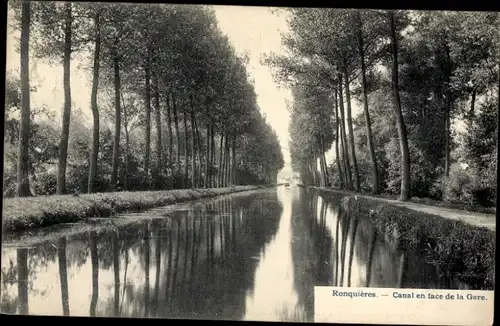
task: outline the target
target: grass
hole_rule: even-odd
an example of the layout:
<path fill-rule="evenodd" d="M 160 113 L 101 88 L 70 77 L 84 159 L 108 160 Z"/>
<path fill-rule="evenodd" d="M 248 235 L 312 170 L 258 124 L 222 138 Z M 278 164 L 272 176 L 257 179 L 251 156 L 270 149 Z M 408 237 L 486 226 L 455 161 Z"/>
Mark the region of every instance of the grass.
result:
<path fill-rule="evenodd" d="M 364 197 L 345 196 L 335 191 L 313 188 L 323 196 L 332 199 L 341 199 L 343 209 L 352 214 L 369 218 L 379 233 L 384 235 L 387 240 L 396 244 L 405 250 L 425 255 L 428 261 L 452 272 L 460 280 L 477 288 L 493 290 L 495 282 L 495 256 L 496 236 L 495 232 L 483 227 L 472 226 L 461 221 L 448 219 L 398 206 Z"/>
<path fill-rule="evenodd" d="M 3 225 L 3 232 L 14 232 L 47 226 L 63 223 L 75 222 L 92 217 L 107 217 L 124 211 L 139 211 L 155 207 L 169 205 L 177 203 L 245 191 L 267 188 L 268 186 L 236 186 L 225 188 L 199 189 L 190 189 L 159 191 L 129 192 L 121 192 L 74 195 L 63 195 L 16 198 L 4 198 L 2 219 Z"/>

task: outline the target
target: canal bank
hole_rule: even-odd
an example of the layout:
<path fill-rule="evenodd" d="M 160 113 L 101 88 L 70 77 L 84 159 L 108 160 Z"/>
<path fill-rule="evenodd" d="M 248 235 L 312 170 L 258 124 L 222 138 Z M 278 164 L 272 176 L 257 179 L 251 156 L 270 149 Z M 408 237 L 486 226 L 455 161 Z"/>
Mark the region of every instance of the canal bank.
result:
<path fill-rule="evenodd" d="M 3 210 L 2 214 L 3 232 L 7 233 L 33 229 L 58 224 L 76 222 L 92 217 L 108 217 L 121 212 L 137 211 L 189 201 L 241 192 L 273 187 L 276 185 L 263 185 L 261 186 L 238 186 L 223 188 L 201 189 L 188 189 L 161 191 L 127 192 L 101 193 L 92 194 L 49 196 L 7 198 L 3 199 Z"/>
<path fill-rule="evenodd" d="M 427 260 L 434 264 L 457 275 L 463 281 L 470 284 L 479 284 L 483 288 L 493 288 L 495 283 L 495 265 L 496 231 L 484 226 L 471 224 L 461 219 L 448 218 L 439 214 L 431 214 L 409 207 L 405 207 L 406 203 L 394 204 L 387 200 L 361 195 L 355 195 L 337 190 L 314 187 L 307 187 L 307 190 L 319 195 L 326 200 L 340 202 L 342 209 L 352 216 L 357 215 L 369 219 L 379 234 L 383 234 L 387 240 L 396 244 L 402 249 L 427 255 Z"/>

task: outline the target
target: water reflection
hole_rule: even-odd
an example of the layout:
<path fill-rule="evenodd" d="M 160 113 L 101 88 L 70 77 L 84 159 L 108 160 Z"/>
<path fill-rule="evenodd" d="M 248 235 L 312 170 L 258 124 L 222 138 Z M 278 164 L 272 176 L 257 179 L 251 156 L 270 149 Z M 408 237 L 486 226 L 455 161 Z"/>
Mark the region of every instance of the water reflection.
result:
<path fill-rule="evenodd" d="M 271 242 L 264 247 L 258 256 L 254 257 L 259 263 L 254 278 L 255 280 L 254 289 L 247 294 L 246 301 L 246 312 L 245 319 L 250 320 L 273 321 L 306 321 L 305 306 L 299 302 L 298 294 L 294 286 L 294 272 L 292 254 L 290 248 L 293 242 L 292 235 L 292 228 L 291 219 L 292 215 L 291 194 L 285 187 L 278 190 L 278 199 L 283 204 L 283 209 L 277 233 Z"/>
<path fill-rule="evenodd" d="M 1 311 L 8 313 L 55 315 L 150 317 L 244 319 L 246 292 L 254 288 L 254 275 L 262 248 L 275 237 L 283 208 L 275 190 L 243 196 L 235 196 L 198 203 L 177 211 L 169 218 L 152 220 L 113 231 L 99 232 L 95 231 L 59 239 L 54 243 L 44 243 L 28 249 L 2 248 L 2 294 Z"/>
<path fill-rule="evenodd" d="M 321 238 L 323 249 L 332 246 L 329 257 L 324 257 L 324 250 L 316 250 L 316 256 L 319 263 L 319 272 L 323 273 L 316 279 L 316 286 L 325 284 L 337 286 L 358 287 L 422 288 L 462 289 L 469 287 L 453 279 L 448 271 L 439 272 L 436 267 L 426 262 L 425 256 L 405 252 L 385 240 L 383 236 L 379 235 L 368 218 L 361 216 L 350 216 L 342 209 L 338 203 L 327 203 L 319 196 L 304 194 L 310 204 L 309 209 L 316 214 L 317 225 L 314 233 L 316 238 Z M 323 270 L 331 267 L 331 275 Z"/>
<path fill-rule="evenodd" d="M 369 220 L 359 216 L 350 216 L 336 203 L 328 202 L 299 188 L 279 188 L 247 194 L 241 194 L 184 205 L 164 219 L 152 219 L 118 229 L 88 232 L 60 238 L 56 241 L 43 243 L 30 248 L 2 248 L 1 311 L 7 313 L 54 315 L 188 318 L 281 321 L 314 321 L 314 285 L 426 288 L 461 288 L 447 273 L 425 263 L 424 259 L 405 253 L 385 241 L 384 236 L 376 233 Z M 150 214 L 165 213 L 162 209 L 155 209 Z"/>

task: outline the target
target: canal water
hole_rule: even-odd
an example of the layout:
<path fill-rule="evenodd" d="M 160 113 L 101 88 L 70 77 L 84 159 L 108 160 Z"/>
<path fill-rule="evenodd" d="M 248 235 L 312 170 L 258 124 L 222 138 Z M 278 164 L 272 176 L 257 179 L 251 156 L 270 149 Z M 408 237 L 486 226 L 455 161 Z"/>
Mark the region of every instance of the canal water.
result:
<path fill-rule="evenodd" d="M 329 202 L 300 188 L 277 188 L 198 201 L 168 212 L 165 218 L 148 219 L 119 228 L 73 234 L 28 247 L 3 246 L 2 250 L 1 273 L 1 312 L 44 315 L 97 316 L 278 321 L 314 321 L 314 286 L 436 288 L 461 289 L 465 286 L 443 278 L 442 273 L 420 257 L 403 252 L 384 240 L 384 236 L 376 234 L 368 219 L 349 215 L 339 209 L 338 203 Z M 162 208 L 153 210 L 157 215 Z"/>

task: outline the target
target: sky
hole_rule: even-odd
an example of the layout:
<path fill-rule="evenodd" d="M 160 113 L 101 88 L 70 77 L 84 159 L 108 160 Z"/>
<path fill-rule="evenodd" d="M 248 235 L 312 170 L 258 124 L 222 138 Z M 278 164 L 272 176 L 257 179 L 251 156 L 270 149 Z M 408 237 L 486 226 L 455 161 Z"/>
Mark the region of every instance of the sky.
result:
<path fill-rule="evenodd" d="M 286 17 L 282 15 L 277 15 L 270 12 L 269 8 L 263 7 L 214 6 L 219 25 L 223 33 L 228 36 L 236 51 L 241 54 L 246 53 L 249 57 L 248 72 L 254 81 L 258 104 L 266 119 L 278 135 L 285 161 L 289 164 L 290 158 L 288 147 L 288 126 L 289 116 L 286 106 L 286 99 L 291 100 L 291 93 L 285 89 L 280 89 L 273 79 L 270 69 L 260 63 L 262 55 L 272 52 L 279 54 L 285 54 L 281 45 L 281 32 L 285 32 L 287 28 Z M 62 65 L 51 66 L 44 62 L 32 60 L 30 64 L 30 82 L 38 87 L 37 91 L 33 93 L 31 101 L 33 106 L 46 105 L 54 110 L 57 119 L 61 118 L 63 105 L 63 70 Z M 79 69 L 80 63 L 76 60 L 72 60 L 71 76 L 72 98 L 75 107 L 80 108 L 91 122 L 90 99 L 91 84 L 90 75 Z M 19 40 L 19 34 L 9 29 L 7 44 L 7 71 L 11 71 L 18 76 L 20 58 L 16 50 Z"/>
<path fill-rule="evenodd" d="M 292 100 L 290 91 L 279 87 L 274 81 L 270 69 L 266 66 L 261 64 L 260 61 L 263 55 L 273 52 L 277 54 L 285 54 L 284 49 L 281 44 L 281 34 L 287 30 L 286 16 L 273 14 L 268 7 L 219 6 L 214 6 L 220 28 L 229 38 L 238 53 L 247 53 L 250 59 L 247 68 L 251 76 L 255 81 L 255 88 L 258 103 L 267 120 L 278 135 L 285 161 L 290 163 L 290 157 L 288 147 L 288 128 L 289 114 L 286 108 L 286 99 Z"/>

